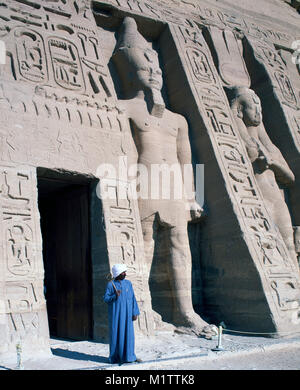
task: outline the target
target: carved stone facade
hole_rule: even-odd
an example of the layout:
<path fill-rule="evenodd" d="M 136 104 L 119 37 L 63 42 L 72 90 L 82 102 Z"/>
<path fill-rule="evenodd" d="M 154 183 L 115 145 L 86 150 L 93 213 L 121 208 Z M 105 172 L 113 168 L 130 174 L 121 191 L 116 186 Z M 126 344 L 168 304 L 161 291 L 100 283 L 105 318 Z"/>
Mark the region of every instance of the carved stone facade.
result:
<path fill-rule="evenodd" d="M 163 82 L 161 95 L 155 92 L 153 102 L 158 111 L 149 112 L 153 127 L 165 124 L 158 119 L 165 109 L 187 122 L 193 165 L 204 164 L 204 218 L 189 224 L 189 254 L 192 258 L 192 295 L 195 312 L 208 323 L 218 325 L 222 320 L 230 329 L 274 336 L 287 336 L 300 333 L 300 280 L 299 267 L 295 259 L 299 258 L 300 204 L 300 89 L 299 46 L 294 43 L 300 40 L 299 13 L 285 2 L 279 7 L 290 23 L 281 24 L 271 12 L 269 20 L 249 8 L 244 11 L 223 1 L 181 0 L 109 0 L 99 1 L 77 0 L 3 0 L 0 5 L 0 39 L 6 50 L 5 64 L 0 64 L 0 96 L 1 222 L 0 295 L 1 361 L 15 356 L 16 342 L 21 341 L 25 353 L 50 353 L 49 336 L 102 339 L 107 336 L 106 306 L 102 301 L 107 274 L 114 263 L 126 262 L 141 313 L 135 330 L 149 334 L 168 325 L 173 330 L 171 314 L 175 296 L 169 273 L 174 264 L 165 261 L 170 249 L 165 240 L 166 230 L 162 229 L 162 238 L 157 239 L 150 270 L 145 250 L 140 207 L 133 182 L 124 172 L 127 163 L 136 162 L 138 153 L 132 129 L 135 118 L 129 112 L 119 69 L 112 59 L 118 42 L 120 27 L 126 17 L 134 19 L 140 35 L 158 56 Z M 41 224 L 47 216 L 41 210 L 69 198 L 80 186 L 87 189 L 86 202 L 80 194 L 73 213 L 83 218 L 83 207 L 88 216 L 82 226 L 88 240 L 77 247 L 91 277 L 85 286 L 92 289 L 85 306 L 90 307 L 85 326 L 90 328 L 90 332 L 74 330 L 69 322 L 76 322 L 76 305 L 78 301 L 72 281 L 74 271 L 67 261 L 54 270 L 53 249 L 58 238 L 50 235 L 50 227 L 42 229 Z M 248 144 L 233 106 L 231 92 L 237 88 L 251 89 L 261 104 L 261 125 L 272 152 L 266 168 L 258 172 L 255 165 L 256 159 L 267 160 L 261 151 L 263 142 L 259 135 L 253 151 L 251 147 L 258 125 L 245 127 L 251 132 Z M 288 222 L 280 225 L 261 184 L 262 172 L 274 177 L 274 189 L 280 196 L 288 215 Z M 58 330 L 58 305 L 75 306 L 64 332 Z M 63 261 L 71 251 L 73 239 L 67 230 L 61 240 L 72 243 L 59 255 Z M 55 306 L 50 293 L 61 282 L 69 295 L 55 295 Z M 103 172 L 104 164 L 115 169 L 116 174 L 109 178 Z M 294 235 L 291 243 L 282 232 L 285 227 Z M 284 180 L 283 170 L 290 172 L 291 181 Z M 271 8 L 274 1 L 266 0 L 267 6 Z M 143 132 L 149 125 L 145 117 Z M 259 155 L 252 157 L 256 147 Z"/>

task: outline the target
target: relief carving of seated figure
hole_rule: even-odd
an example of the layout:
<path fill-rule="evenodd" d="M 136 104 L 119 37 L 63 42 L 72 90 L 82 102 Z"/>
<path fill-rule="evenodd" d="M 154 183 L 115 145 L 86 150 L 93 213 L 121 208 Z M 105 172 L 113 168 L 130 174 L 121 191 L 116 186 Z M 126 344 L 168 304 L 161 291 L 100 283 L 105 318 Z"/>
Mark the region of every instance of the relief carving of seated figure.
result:
<path fill-rule="evenodd" d="M 138 31 L 134 18 L 126 17 L 120 29 L 118 42 L 112 58 L 121 79 L 125 99 L 121 101 L 128 115 L 138 156 L 137 164 L 143 164 L 149 174 L 145 178 L 149 195 L 148 199 L 138 198 L 139 208 L 144 240 L 145 254 L 149 277 L 153 258 L 155 242 L 153 237 L 155 226 L 159 225 L 164 227 L 167 232 L 169 249 L 169 275 L 174 303 L 173 316 L 173 325 L 185 332 L 205 335 L 214 334 L 214 326 L 208 325 L 194 310 L 192 302 L 191 271 L 191 255 L 187 230 L 188 219 L 196 219 L 201 217 L 202 209 L 194 198 L 188 201 L 188 208 L 184 199 L 164 199 L 160 197 L 156 199 L 151 198 L 151 169 L 154 164 L 178 165 L 181 171 L 184 164 L 191 164 L 191 150 L 189 141 L 187 120 L 181 115 L 172 112 L 165 107 L 161 92 L 163 81 L 157 53 Z M 144 171 L 140 171 L 141 176 Z"/>
<path fill-rule="evenodd" d="M 269 211 L 274 222 L 281 234 L 297 271 L 299 271 L 299 267 L 295 248 L 292 223 L 290 213 L 282 192 L 279 187 L 278 183 L 284 186 L 288 186 L 293 184 L 295 178 L 293 173 L 284 159 L 280 151 L 271 141 L 264 127 L 262 120 L 262 112 L 260 99 L 253 90 L 245 87 L 237 87 L 229 89 L 228 93 L 230 104 L 241 136 L 245 144 L 250 160 L 251 160 L 256 180 L 261 191 L 268 211 Z"/>

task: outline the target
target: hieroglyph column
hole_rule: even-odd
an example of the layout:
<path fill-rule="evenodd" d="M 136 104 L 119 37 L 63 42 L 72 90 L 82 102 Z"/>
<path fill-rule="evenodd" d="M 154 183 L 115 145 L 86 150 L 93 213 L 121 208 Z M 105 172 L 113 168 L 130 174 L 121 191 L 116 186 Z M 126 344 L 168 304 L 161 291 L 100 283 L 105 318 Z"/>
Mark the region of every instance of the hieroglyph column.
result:
<path fill-rule="evenodd" d="M 42 242 L 39 224 L 39 214 L 37 206 L 37 188 L 36 169 L 26 166 L 1 166 L 0 171 L 0 222 L 1 235 L 0 280 L 1 285 L 0 294 L 0 356 L 5 356 L 5 362 L 16 357 L 16 344 L 21 343 L 22 350 L 25 355 L 28 350 L 36 356 L 40 353 L 50 353 L 49 338 L 46 304 L 43 287 L 44 272 L 42 254 Z"/>

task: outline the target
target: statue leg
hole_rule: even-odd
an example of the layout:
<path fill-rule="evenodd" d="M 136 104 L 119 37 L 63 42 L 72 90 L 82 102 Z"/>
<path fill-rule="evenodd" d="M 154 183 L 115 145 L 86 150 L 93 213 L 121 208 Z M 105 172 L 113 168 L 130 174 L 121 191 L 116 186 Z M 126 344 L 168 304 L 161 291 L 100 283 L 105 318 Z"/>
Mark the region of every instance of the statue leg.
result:
<path fill-rule="evenodd" d="M 155 245 L 154 234 L 155 214 L 141 221 L 144 245 L 145 260 L 146 262 L 148 275 L 147 276 L 149 281 L 150 272 L 153 259 L 154 249 Z"/>
<path fill-rule="evenodd" d="M 175 301 L 174 310 L 174 322 L 176 326 L 179 326 L 179 330 L 185 331 L 188 333 L 195 333 L 198 335 L 212 336 L 216 331 L 195 312 L 192 303 L 192 286 L 191 263 L 191 256 L 187 229 L 187 225 L 169 228 L 170 270 L 170 276 L 173 293 L 173 297 Z"/>
<path fill-rule="evenodd" d="M 156 219 L 156 214 L 148 217 L 141 221 L 144 245 L 144 250 L 146 266 L 144 269 L 147 273 L 144 278 L 149 281 L 154 254 L 155 248 L 155 241 L 157 238 L 157 233 L 158 223 Z M 158 330 L 173 330 L 173 326 L 163 321 L 161 315 L 152 308 L 152 317 L 154 321 L 154 328 Z"/>

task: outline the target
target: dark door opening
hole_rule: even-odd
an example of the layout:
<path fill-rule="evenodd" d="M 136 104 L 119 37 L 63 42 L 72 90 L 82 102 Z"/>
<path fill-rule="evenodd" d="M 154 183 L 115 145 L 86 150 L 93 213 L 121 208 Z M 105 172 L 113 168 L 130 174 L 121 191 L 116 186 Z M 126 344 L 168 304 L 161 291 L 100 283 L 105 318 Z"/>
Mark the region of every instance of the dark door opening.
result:
<path fill-rule="evenodd" d="M 41 222 L 41 228 L 43 243 L 43 255 L 45 274 L 45 288 L 50 336 L 80 340 L 92 339 L 92 278 L 90 246 L 89 209 L 89 185 L 76 184 L 61 180 L 39 177 L 38 182 L 38 199 Z"/>

